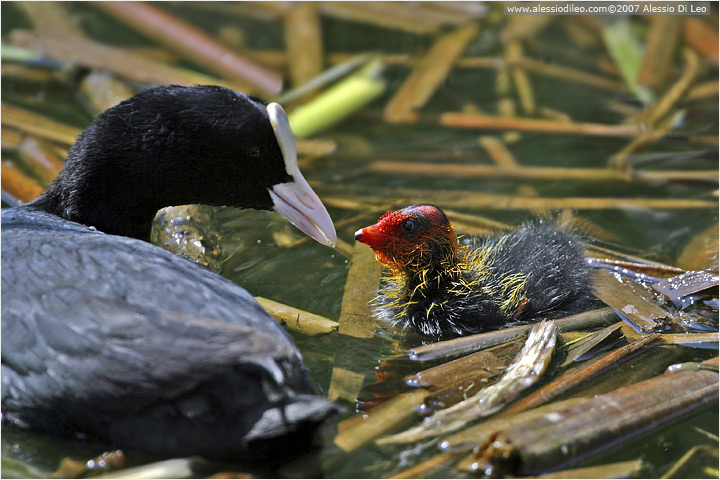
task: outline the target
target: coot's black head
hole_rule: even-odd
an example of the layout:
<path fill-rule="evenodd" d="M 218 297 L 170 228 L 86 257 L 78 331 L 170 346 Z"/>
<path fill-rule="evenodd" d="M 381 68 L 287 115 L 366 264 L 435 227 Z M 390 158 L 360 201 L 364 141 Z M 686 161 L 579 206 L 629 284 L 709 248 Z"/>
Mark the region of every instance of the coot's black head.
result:
<path fill-rule="evenodd" d="M 69 153 L 64 170 L 36 205 L 75 221 L 93 226 L 104 232 L 143 238 L 149 237 L 151 221 L 158 209 L 168 206 L 195 203 L 220 206 L 275 210 L 321 243 L 334 244 L 336 237 L 332 222 L 324 207 L 298 170 L 294 139 L 285 114 L 280 106 L 220 86 L 164 86 L 144 91 L 101 114 L 90 127 L 79 136 Z"/>
<path fill-rule="evenodd" d="M 370 246 L 376 253 L 378 260 L 395 273 L 413 273 L 417 270 L 438 267 L 447 263 L 449 257 L 454 257 L 459 245 L 453 229 L 444 212 L 434 205 L 423 204 L 410 206 L 403 209 L 387 213 L 380 218 L 376 224 L 358 230 L 355 234 L 355 239 Z"/>

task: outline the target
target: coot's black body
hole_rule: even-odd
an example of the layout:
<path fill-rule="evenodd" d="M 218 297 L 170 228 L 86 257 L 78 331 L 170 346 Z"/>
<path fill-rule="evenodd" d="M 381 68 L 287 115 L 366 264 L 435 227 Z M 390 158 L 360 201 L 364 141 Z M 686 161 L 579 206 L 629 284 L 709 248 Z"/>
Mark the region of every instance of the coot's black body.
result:
<path fill-rule="evenodd" d="M 89 436 L 110 442 L 119 447 L 146 451 L 165 456 L 203 455 L 213 457 L 254 460 L 274 458 L 289 444 L 293 453 L 307 449 L 337 411 L 334 405 L 316 396 L 298 350 L 284 330 L 240 286 L 189 261 L 136 238 L 147 238 L 156 207 L 193 202 L 279 210 L 277 202 L 297 203 L 287 193 L 300 194 L 313 211 L 295 209 L 297 216 L 289 218 L 314 237 L 332 244 L 335 232 L 324 209 L 308 187 L 293 164 L 294 146 L 281 110 L 252 98 L 220 87 L 162 87 L 139 95 L 103 114 L 72 148 L 64 171 L 43 197 L 29 205 L 2 210 L 2 420 L 26 428 L 68 436 Z"/>
<path fill-rule="evenodd" d="M 433 205 L 414 205 L 382 217 L 377 224 L 356 232 L 356 239 L 373 247 L 390 274 L 384 278 L 375 313 L 378 319 L 394 324 L 408 326 L 426 335 L 434 337 L 482 332 L 517 322 L 537 320 L 544 316 L 575 312 L 589 299 L 589 271 L 579 241 L 575 235 L 544 224 L 528 225 L 508 234 L 482 238 L 471 237 L 459 242 L 444 213 Z"/>

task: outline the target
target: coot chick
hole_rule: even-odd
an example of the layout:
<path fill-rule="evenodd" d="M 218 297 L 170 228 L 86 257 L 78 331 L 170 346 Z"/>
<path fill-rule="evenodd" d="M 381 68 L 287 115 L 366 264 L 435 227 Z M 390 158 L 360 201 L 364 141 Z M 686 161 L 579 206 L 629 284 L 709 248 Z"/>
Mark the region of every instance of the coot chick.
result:
<path fill-rule="evenodd" d="M 164 86 L 145 91 L 101 114 L 70 149 L 64 170 L 42 196 L 25 206 L 2 210 L 2 421 L 43 432 L 102 439 L 122 448 L 141 450 L 164 456 L 202 455 L 212 457 L 256 460 L 304 450 L 337 412 L 336 406 L 314 395 L 314 389 L 297 348 L 282 327 L 240 286 L 187 260 L 146 242 L 156 210 L 166 206 L 195 203 L 275 210 L 321 243 L 333 245 L 337 238 L 329 215 L 298 169 L 294 139 L 282 107 L 218 86 Z"/>
<path fill-rule="evenodd" d="M 589 295 L 589 271 L 577 239 L 571 234 L 543 224 L 527 226 L 509 234 L 481 239 L 469 238 L 461 244 L 444 212 L 434 205 L 415 205 L 383 215 L 376 224 L 356 231 L 355 239 L 370 246 L 376 253 L 377 259 L 388 271 L 379 295 L 376 316 L 390 323 L 409 326 L 426 335 L 436 337 L 451 334 L 457 335 L 481 332 L 512 322 L 532 320 L 555 311 L 571 312 L 577 309 Z"/>

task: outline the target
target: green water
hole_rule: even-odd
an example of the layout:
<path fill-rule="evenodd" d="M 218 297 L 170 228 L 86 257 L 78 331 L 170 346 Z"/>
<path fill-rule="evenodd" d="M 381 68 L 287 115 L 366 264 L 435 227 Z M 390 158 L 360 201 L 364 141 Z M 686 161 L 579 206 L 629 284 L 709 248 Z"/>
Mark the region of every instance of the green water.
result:
<path fill-rule="evenodd" d="M 376 160 L 401 160 L 446 163 L 491 163 L 478 141 L 480 135 L 498 135 L 502 133 L 447 129 L 428 124 L 391 126 L 380 121 L 382 108 L 407 74 L 405 67 L 387 68 L 388 92 L 355 117 L 318 136 L 336 141 L 335 153 L 307 162 L 302 171 L 320 196 L 372 201 L 375 194 L 387 190 L 448 191 L 472 191 L 512 195 L 529 185 L 542 197 L 600 197 L 717 200 L 717 183 L 679 183 L 651 184 L 611 182 L 594 182 L 485 180 L 369 173 L 368 166 Z M 274 213 L 215 209 L 223 230 L 223 274 L 253 293 L 334 319 L 339 317 L 349 258 L 309 240 L 292 249 L 277 244 L 278 235 L 299 239 L 302 234 Z M 699 233 L 719 220 L 715 209 L 655 210 L 631 208 L 577 212 L 619 238 L 619 247 L 671 265 L 687 243 Z M 632 164 L 651 169 L 694 170 L 718 168 L 718 147 L 686 142 L 682 136 L 718 134 L 718 104 L 716 99 L 688 104 L 685 118 L 672 137 L 658 141 L 629 158 Z M 646 465 L 643 476 L 660 476 L 692 446 L 713 443 L 696 428 L 718 435 L 718 414 L 709 412 L 619 446 L 571 466 L 597 464 L 642 458 Z M 628 143 L 629 139 L 524 133 L 517 142 L 507 145 L 522 166 L 601 167 Z M 340 360 L 352 359 L 352 370 L 366 374 L 366 384 L 374 382 L 374 368 L 381 358 L 392 355 L 396 346 L 383 334 L 369 340 L 347 342 L 332 334 L 314 338 L 293 334 L 320 395 L 327 395 L 333 366 Z M 576 121 L 615 124 L 624 119 L 610 108 L 611 101 L 637 106 L 632 94 L 598 89 L 539 75 L 531 75 L 537 103 L 569 114 Z M 427 446 L 381 448 L 370 444 L 348 456 L 329 444 L 320 454 L 320 467 L 298 467 L 310 476 L 347 477 L 379 477 L 402 471 L 431 449 Z M 75 78 L 70 74 L 61 82 L 41 83 L 3 77 L 1 99 L 45 113 L 82 128 L 92 121 L 75 92 Z M 415 54 L 430 44 L 431 38 L 402 33 L 326 17 L 322 22 L 327 52 L 378 51 Z M 2 427 L 2 458 L 20 460 L 41 470 L 54 471 L 62 457 L 91 458 L 113 446 L 52 438 Z M 486 112 L 494 112 L 496 102 L 494 69 L 456 69 L 423 109 L 423 115 L 459 110 L 469 103 Z M 232 21 L 245 30 L 247 47 L 283 49 L 282 30 L 279 24 L 200 11 L 172 3 L 167 8 L 211 32 Z M 680 347 L 656 347 L 652 352 L 627 362 L 614 372 L 618 386 L 660 373 L 672 363 L 712 358 L 718 351 Z M 592 49 L 576 50 L 560 28 L 549 27 L 527 46 L 527 56 L 590 70 Z M 103 17 L 98 11 L 83 5 L 73 5 L 89 34 L 100 40 L 129 46 L 148 45 L 145 39 Z M 501 56 L 500 25 L 487 26 L 468 49 L 469 56 Z M 519 223 L 536 217 L 529 211 L 461 208 L 456 211 L 490 217 L 508 223 Z M 354 231 L 375 221 L 384 211 L 368 209 L 364 217 L 338 230 L 339 238 L 352 244 Z M 2 2 L 2 33 L 27 24 L 10 3 Z M 336 223 L 356 216 L 360 212 L 328 207 Z M 129 464 L 143 464 L 157 459 L 134 452 L 127 452 Z M 701 75 L 704 80 L 717 79 L 717 68 L 708 66 Z M 300 475 L 299 470 L 279 472 L 259 470 L 258 475 Z M 348 417 L 357 411 L 354 403 L 342 402 Z M 218 466 L 216 470 L 244 470 L 245 466 Z M 457 474 L 442 469 L 434 474 L 440 477 Z M 3 151 L 3 159 L 14 159 L 12 152 Z M 413 202 L 424 202 L 422 193 Z M 703 476 L 702 470 L 687 476 Z"/>

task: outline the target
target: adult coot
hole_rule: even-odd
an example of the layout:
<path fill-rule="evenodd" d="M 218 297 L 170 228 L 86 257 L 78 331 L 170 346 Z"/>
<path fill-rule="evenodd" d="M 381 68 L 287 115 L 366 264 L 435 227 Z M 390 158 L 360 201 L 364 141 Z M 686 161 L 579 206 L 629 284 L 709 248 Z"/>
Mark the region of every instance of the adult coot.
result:
<path fill-rule="evenodd" d="M 355 239 L 372 247 L 378 259 L 388 270 L 378 301 L 376 314 L 379 319 L 412 327 L 425 335 L 438 337 L 445 334 L 475 333 L 518 320 L 531 320 L 554 311 L 570 312 L 578 308 L 589 295 L 589 270 L 577 238 L 571 234 L 547 225 L 530 225 L 510 234 L 482 239 L 472 238 L 464 245 L 460 243 L 444 212 L 434 205 L 414 205 L 383 215 L 376 224 L 356 231 Z"/>
<path fill-rule="evenodd" d="M 315 395 L 299 352 L 288 335 L 244 289 L 218 275 L 141 240 L 149 238 L 152 219 L 160 207 L 192 203 L 275 210 L 321 243 L 333 245 L 337 236 L 327 211 L 299 172 L 293 136 L 282 108 L 219 86 L 165 86 L 145 91 L 101 114 L 71 147 L 64 170 L 42 196 L 29 204 L 2 211 L 2 421 L 44 432 L 100 438 L 124 448 L 143 450 L 165 456 L 200 455 L 237 459 L 304 450 L 336 411 L 335 406 Z"/>

